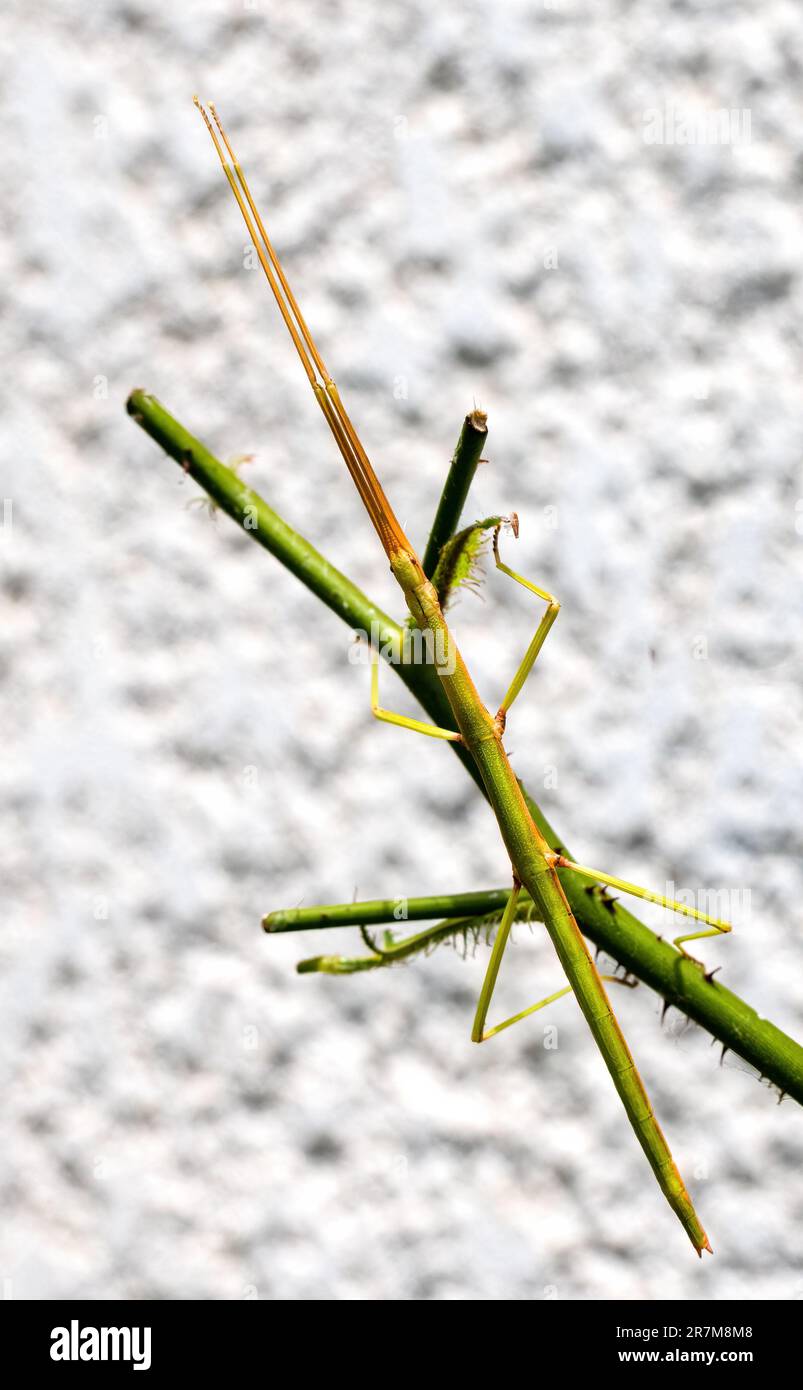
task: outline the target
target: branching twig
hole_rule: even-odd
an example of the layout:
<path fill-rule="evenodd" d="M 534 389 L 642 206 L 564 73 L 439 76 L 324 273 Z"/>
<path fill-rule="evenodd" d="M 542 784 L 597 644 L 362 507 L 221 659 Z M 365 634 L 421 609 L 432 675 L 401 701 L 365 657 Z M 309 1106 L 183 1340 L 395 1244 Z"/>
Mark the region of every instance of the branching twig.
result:
<path fill-rule="evenodd" d="M 710 1033 L 780 1089 L 803 1104 L 803 1048 L 737 997 L 658 937 L 620 904 L 591 891 L 571 871 L 562 871 L 561 880 L 573 913 L 584 934 L 632 973 Z M 289 526 L 231 470 L 224 466 L 150 395 L 135 390 L 126 407 L 138 424 L 206 490 L 219 506 L 278 559 L 353 629 L 369 633 L 374 622 L 381 641 L 401 651 L 403 630 Z M 394 668 L 434 722 L 444 728 L 455 725 L 432 665 L 399 663 Z M 573 856 L 534 802 L 525 792 L 530 812 L 552 848 L 569 859 Z M 465 749 L 454 742 L 451 746 L 477 782 L 477 771 Z"/>
<path fill-rule="evenodd" d="M 442 549 L 457 529 L 469 490 L 474 477 L 487 436 L 487 416 L 476 408 L 465 420 L 450 466 L 422 561 L 423 568 L 427 578 L 432 578 Z"/>

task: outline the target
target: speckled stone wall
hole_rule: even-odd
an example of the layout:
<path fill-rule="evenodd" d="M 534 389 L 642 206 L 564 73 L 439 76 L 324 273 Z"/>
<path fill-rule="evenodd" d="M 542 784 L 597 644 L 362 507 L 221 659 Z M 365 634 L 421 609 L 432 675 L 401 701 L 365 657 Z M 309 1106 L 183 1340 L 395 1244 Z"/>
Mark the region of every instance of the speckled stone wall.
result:
<path fill-rule="evenodd" d="M 515 565 L 561 597 L 563 612 L 507 730 L 514 761 L 580 859 L 656 887 L 712 888 L 750 906 L 734 937 L 705 946 L 722 979 L 785 1029 L 800 1031 L 803 765 L 800 618 L 803 593 L 801 15 L 797 4 L 589 2 L 213 4 L 63 3 L 3 7 L 4 192 L 0 487 L 2 806 L 0 1273 L 8 1297 L 394 1299 L 801 1298 L 799 1114 L 660 1003 L 646 988 L 616 995 L 622 1022 L 711 1236 L 716 1257 L 698 1262 L 653 1183 L 581 1018 L 568 999 L 479 1050 L 468 1039 L 486 952 L 464 961 L 449 948 L 405 969 L 344 980 L 296 977 L 293 963 L 333 939 L 266 940 L 258 921 L 269 907 L 503 884 L 506 858 L 487 811 L 449 750 L 370 720 L 366 669 L 350 664 L 347 631 L 227 521 L 188 505 L 198 491 L 124 415 L 127 391 L 146 386 L 224 458 L 253 451 L 247 479 L 354 579 L 397 613 L 391 579 L 250 256 L 245 234 L 190 98 L 196 90 L 218 102 L 320 344 L 409 534 L 423 542 L 462 416 L 475 403 L 489 412 L 490 434 L 473 512 L 519 511 Z M 538 617 L 524 591 L 494 575 L 454 611 L 458 633 L 489 703 L 498 702 Z M 520 932 L 500 983 L 499 1008 L 521 1006 L 559 987 L 559 965 L 540 932 Z M 732 111 L 724 144 L 704 137 L 706 115 Z M 412 710 L 387 679 L 387 702 Z"/>

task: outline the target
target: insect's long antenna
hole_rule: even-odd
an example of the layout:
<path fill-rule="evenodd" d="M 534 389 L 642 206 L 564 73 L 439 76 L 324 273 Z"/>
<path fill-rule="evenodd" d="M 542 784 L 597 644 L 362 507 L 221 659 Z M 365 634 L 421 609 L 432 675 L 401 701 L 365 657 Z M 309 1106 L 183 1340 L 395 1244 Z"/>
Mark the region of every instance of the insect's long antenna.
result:
<path fill-rule="evenodd" d="M 280 282 L 301 334 L 323 382 L 332 380 L 308 328 L 266 230 L 249 188 L 247 181 L 226 134 L 214 104 L 209 102 L 208 107 L 219 134 L 229 154 L 234 172 L 239 182 L 273 268 Z"/>
<path fill-rule="evenodd" d="M 243 172 L 225 132 L 214 104 L 209 102 L 209 111 L 230 156 L 233 168 L 261 237 L 273 269 L 280 282 L 300 333 L 319 372 L 328 398 L 334 407 L 337 417 L 344 429 L 366 479 L 385 504 L 383 510 L 392 511 L 356 431 L 346 411 L 335 383 L 327 369 L 302 314 L 277 255 L 269 238 Z"/>
<path fill-rule="evenodd" d="M 259 239 L 242 196 L 215 131 L 204 108 L 196 95 L 194 102 L 201 114 L 214 144 L 232 191 L 237 201 L 266 276 L 292 339 L 312 385 L 317 384 L 317 378 L 295 324 L 278 286 L 270 263 L 266 262 L 264 254 L 259 244 Z"/>
<path fill-rule="evenodd" d="M 216 131 L 199 99 L 193 101 L 200 111 L 244 220 L 270 287 L 312 387 L 365 507 L 388 555 L 413 549 L 395 516 L 342 402 L 336 385 L 329 374 L 300 310 L 265 228 L 243 173 L 213 105 L 209 104 Z M 232 160 L 229 164 L 223 146 Z"/>

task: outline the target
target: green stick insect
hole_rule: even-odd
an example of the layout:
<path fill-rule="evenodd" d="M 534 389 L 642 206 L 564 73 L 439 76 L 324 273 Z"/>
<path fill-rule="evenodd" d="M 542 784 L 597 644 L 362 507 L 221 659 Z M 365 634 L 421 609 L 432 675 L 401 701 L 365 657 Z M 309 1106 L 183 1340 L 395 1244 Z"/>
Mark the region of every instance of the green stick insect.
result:
<path fill-rule="evenodd" d="M 519 574 L 502 561 L 499 541 L 505 518 L 489 518 L 452 540 L 469 550 L 483 531 L 491 533 L 495 566 L 546 605 L 543 617 L 495 715 L 483 704 L 444 615 L 437 570 L 431 581 L 391 507 L 308 328 L 269 239 L 246 180 L 212 104 L 207 111 L 195 97 L 275 299 L 312 388 L 405 598 L 411 625 L 430 640 L 427 648 L 457 726 L 453 731 L 383 710 L 378 701 L 378 658 L 372 656 L 371 707 L 377 719 L 441 740 L 461 743 L 474 760 L 510 860 L 512 884 L 494 940 L 471 1031 L 472 1041 L 483 1042 L 566 994 L 573 992 L 609 1071 L 630 1122 L 662 1190 L 699 1255 L 712 1249 L 657 1121 L 643 1083 L 609 1001 L 602 978 L 591 957 L 557 874 L 561 868 L 597 884 L 605 884 L 705 923 L 707 928 L 675 938 L 679 957 L 690 959 L 685 943 L 731 931 L 730 925 L 695 909 L 570 860 L 552 850 L 532 818 L 502 742 L 509 712 L 525 683 L 560 610 L 558 600 Z M 562 990 L 491 1027 L 485 1025 L 512 925 L 524 910 L 544 923 L 569 983 Z M 352 961 L 329 956 L 305 963 L 307 968 L 343 973 L 401 961 L 434 937 L 431 931 L 397 941 L 387 936 L 379 947 L 362 927 L 371 955 Z M 455 552 L 443 548 L 441 560 L 455 565 Z M 518 520 L 510 518 L 507 525 L 517 534 Z"/>

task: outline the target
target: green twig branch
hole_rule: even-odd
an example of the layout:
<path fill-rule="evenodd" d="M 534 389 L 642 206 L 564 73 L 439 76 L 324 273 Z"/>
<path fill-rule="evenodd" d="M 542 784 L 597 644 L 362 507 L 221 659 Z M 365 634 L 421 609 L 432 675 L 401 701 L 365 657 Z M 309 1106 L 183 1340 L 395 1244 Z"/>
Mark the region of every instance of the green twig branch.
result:
<path fill-rule="evenodd" d="M 569 870 L 561 871 L 561 881 L 572 910 L 584 934 L 619 963 L 715 1037 L 723 1046 L 741 1057 L 782 1092 L 803 1103 L 803 1048 L 716 980 L 711 979 L 638 920 L 633 914 L 595 887 L 590 888 Z M 403 655 L 403 630 L 274 512 L 265 501 L 188 432 L 153 397 L 142 391 L 133 391 L 126 406 L 133 419 L 204 488 L 210 497 L 259 543 L 273 554 L 349 626 L 362 633 L 378 632 L 381 642 Z M 436 725 L 454 728 L 452 714 L 432 665 L 401 661 L 393 667 Z M 569 859 L 574 857 L 530 796 L 525 793 L 530 812 L 552 849 Z M 478 772 L 465 748 L 453 743 L 452 747 L 476 782 Z M 432 915 L 447 916 L 441 905 Z M 331 916 L 333 908 L 318 909 Z M 329 921 L 317 925 L 343 925 Z"/>
<path fill-rule="evenodd" d="M 487 416 L 479 410 L 474 410 L 465 419 L 446 479 L 422 561 L 425 576 L 431 579 L 435 571 L 442 549 L 457 529 L 464 507 L 487 437 Z"/>
<path fill-rule="evenodd" d="M 206 491 L 213 501 L 262 546 L 272 554 L 317 597 L 355 631 L 362 635 L 375 634 L 380 647 L 393 654 L 393 667 L 406 686 L 440 726 L 455 728 L 452 713 L 432 665 L 410 659 L 416 654 L 404 640 L 405 631 L 288 524 L 230 468 L 222 463 L 166 410 L 154 396 L 137 389 L 128 397 L 127 410 L 136 423 Z M 462 746 L 454 744 L 455 750 L 477 784 L 482 786 L 474 761 Z"/>
<path fill-rule="evenodd" d="M 502 889 L 411 898 L 398 898 L 274 911 L 264 916 L 262 926 L 270 934 L 353 926 L 366 927 L 412 921 L 429 921 L 435 918 L 485 917 L 503 911 L 510 891 Z M 533 902 L 525 892 L 521 893 L 522 904 Z"/>
<path fill-rule="evenodd" d="M 603 889 L 579 888 L 587 903 L 571 903 L 585 935 L 623 967 L 663 997 L 666 1007 L 675 1006 L 721 1041 L 724 1049 L 741 1056 L 786 1094 L 803 1103 L 803 1048 L 721 984 L 708 979 L 698 968 L 642 924 L 619 903 L 609 898 Z M 263 927 L 269 934 L 352 926 L 375 926 L 397 924 L 401 909 L 407 921 L 443 920 L 432 931 L 432 944 L 454 935 L 471 932 L 494 923 L 501 917 L 510 892 L 502 888 L 470 893 L 375 901 L 277 911 L 263 918 Z M 532 900 L 522 894 L 519 917 L 535 922 Z M 568 871 L 561 876 L 568 895 L 579 886 Z M 320 969 L 330 969 L 334 957 L 320 957 Z M 374 968 L 385 963 L 380 957 L 361 968 Z M 311 961 L 306 961 L 305 974 L 314 968 Z"/>

